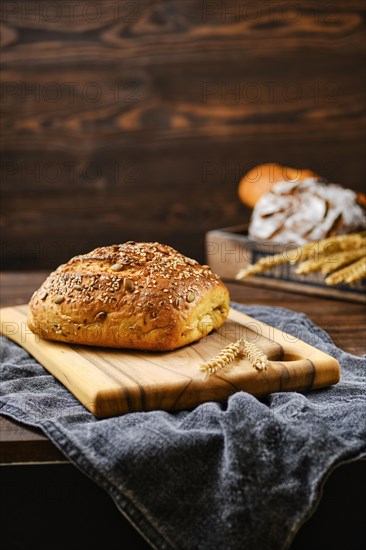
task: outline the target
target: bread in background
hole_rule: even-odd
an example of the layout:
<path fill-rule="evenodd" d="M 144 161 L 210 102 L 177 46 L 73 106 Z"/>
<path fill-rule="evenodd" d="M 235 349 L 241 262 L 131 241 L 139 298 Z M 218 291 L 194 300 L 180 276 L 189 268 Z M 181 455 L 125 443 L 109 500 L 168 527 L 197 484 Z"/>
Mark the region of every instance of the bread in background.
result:
<path fill-rule="evenodd" d="M 364 208 L 359 204 L 356 193 L 337 184 L 319 182 L 312 177 L 303 181 L 284 181 L 276 183 L 271 190 L 260 198 L 253 209 L 248 230 L 249 236 L 260 241 L 273 241 L 281 243 L 295 243 L 300 245 L 309 242 L 362 230 L 366 227 L 366 217 Z"/>
<path fill-rule="evenodd" d="M 362 230 L 366 227 L 366 197 L 362 194 L 357 194 L 352 190 L 333 183 L 328 183 L 312 171 L 308 169 L 298 169 L 274 163 L 265 163 L 257 166 L 247 172 L 239 182 L 238 191 L 239 197 L 242 202 L 253 209 L 250 220 L 248 232 L 249 236 L 258 241 L 271 241 L 281 243 L 295 243 L 299 245 L 318 240 Z"/>
<path fill-rule="evenodd" d="M 240 200 L 249 207 L 253 208 L 259 199 L 265 194 L 272 190 L 273 186 L 277 183 L 283 181 L 301 181 L 308 178 L 318 178 L 317 174 L 308 169 L 299 169 L 288 167 L 275 163 L 266 163 L 257 166 L 247 172 L 239 182 L 238 193 Z"/>

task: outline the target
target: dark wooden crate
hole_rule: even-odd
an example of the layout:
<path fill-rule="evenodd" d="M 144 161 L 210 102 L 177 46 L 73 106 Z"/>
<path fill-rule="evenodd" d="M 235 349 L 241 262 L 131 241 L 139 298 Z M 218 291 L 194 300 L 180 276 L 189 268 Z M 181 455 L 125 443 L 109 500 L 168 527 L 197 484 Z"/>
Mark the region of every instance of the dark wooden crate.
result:
<path fill-rule="evenodd" d="M 212 270 L 221 276 L 223 280 L 234 281 L 238 272 L 243 268 L 265 256 L 288 252 L 295 248 L 295 244 L 285 244 L 266 242 L 259 242 L 247 236 L 247 225 L 239 225 L 210 231 L 206 233 L 206 260 Z M 296 266 L 286 263 L 272 268 L 264 273 L 246 278 L 240 282 L 244 284 L 284 290 L 317 296 L 327 297 L 341 300 L 366 303 L 366 287 L 365 280 L 356 283 L 351 286 L 347 285 L 339 285 L 331 287 L 325 284 L 324 277 L 321 273 L 312 273 L 304 275 L 299 275 L 295 273 Z"/>

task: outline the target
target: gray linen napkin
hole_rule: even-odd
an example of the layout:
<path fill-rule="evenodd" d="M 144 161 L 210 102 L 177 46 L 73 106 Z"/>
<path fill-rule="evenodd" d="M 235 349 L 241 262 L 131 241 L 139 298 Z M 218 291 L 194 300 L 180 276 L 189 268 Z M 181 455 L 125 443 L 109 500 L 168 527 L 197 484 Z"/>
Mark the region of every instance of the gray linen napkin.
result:
<path fill-rule="evenodd" d="M 233 304 L 238 309 L 262 321 L 285 331 L 339 359 L 342 371 L 341 382 L 335 386 L 304 395 L 296 392 L 272 394 L 261 401 L 244 392 L 237 392 L 225 403 L 208 402 L 192 410 L 171 413 L 160 411 L 133 413 L 98 421 L 57 381 L 25 351 L 3 337 L 1 343 L 0 413 L 27 424 L 39 427 L 78 468 L 107 491 L 120 511 L 135 525 L 153 547 L 160 549 L 216 549 L 239 550 L 288 548 L 302 524 L 316 508 L 324 480 L 338 464 L 366 457 L 366 359 L 349 355 L 336 347 L 326 333 L 311 322 L 305 315 L 284 309 Z"/>

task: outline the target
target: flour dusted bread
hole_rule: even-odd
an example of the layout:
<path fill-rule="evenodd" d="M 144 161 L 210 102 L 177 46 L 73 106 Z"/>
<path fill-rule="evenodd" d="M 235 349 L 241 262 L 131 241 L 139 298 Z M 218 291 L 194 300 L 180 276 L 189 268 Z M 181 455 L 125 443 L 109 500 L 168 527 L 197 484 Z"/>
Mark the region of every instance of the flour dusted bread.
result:
<path fill-rule="evenodd" d="M 330 237 L 362 230 L 366 227 L 366 219 L 365 210 L 360 203 L 359 198 L 354 191 L 341 187 L 340 185 L 320 182 L 313 178 L 309 178 L 302 181 L 284 181 L 276 183 L 269 192 L 263 195 L 254 206 L 248 232 L 251 237 L 259 241 L 275 241 L 283 243 L 295 242 L 301 245 L 311 241 L 316 241 Z"/>
<path fill-rule="evenodd" d="M 229 312 L 229 292 L 218 276 L 212 273 L 208 266 L 203 266 L 166 245 L 158 243 L 144 243 L 128 242 L 124 244 L 98 248 L 87 254 L 74 257 L 51 274 L 31 298 L 29 306 L 28 325 L 33 332 L 46 339 L 97 346 L 162 351 L 175 349 L 200 339 L 223 324 Z"/>

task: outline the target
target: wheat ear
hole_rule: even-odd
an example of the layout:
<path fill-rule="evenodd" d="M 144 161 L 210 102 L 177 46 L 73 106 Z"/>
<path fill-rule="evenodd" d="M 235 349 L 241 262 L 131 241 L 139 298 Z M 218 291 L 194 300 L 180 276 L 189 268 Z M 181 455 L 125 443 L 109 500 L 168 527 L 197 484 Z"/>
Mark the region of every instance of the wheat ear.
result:
<path fill-rule="evenodd" d="M 242 353 L 241 338 L 236 342 L 228 345 L 219 352 L 214 358 L 209 361 L 205 363 L 200 365 L 200 369 L 207 377 L 228 365 L 237 357 Z"/>
<path fill-rule="evenodd" d="M 318 256 L 320 257 L 308 259 L 304 261 L 299 264 L 295 271 L 296 274 L 306 274 L 314 272 L 319 270 L 324 264 L 324 263 L 329 256 L 325 254 L 322 254 Z"/>
<path fill-rule="evenodd" d="M 221 350 L 214 358 L 207 362 L 200 365 L 200 370 L 204 373 L 206 378 L 225 367 L 235 360 L 236 357 L 243 354 L 248 358 L 252 366 L 258 370 L 267 370 L 269 363 L 267 357 L 257 345 L 249 342 L 243 338 L 241 338 L 234 343 L 230 344 Z"/>
<path fill-rule="evenodd" d="M 352 252 L 358 257 L 359 249 L 364 250 L 366 243 L 366 231 L 328 238 L 319 241 L 311 242 L 282 254 L 278 254 L 261 258 L 258 262 L 240 270 L 236 276 L 236 280 L 241 280 L 248 276 L 260 274 L 276 266 L 287 263 L 300 263 L 295 273 L 302 274 L 306 274 L 311 272 L 320 270 L 324 264 L 327 258 L 334 257 L 337 253 Z M 357 280 L 363 277 L 356 274 Z M 333 282 L 327 282 L 327 284 L 338 284 Z M 328 268 L 328 274 L 332 269 Z M 352 278 L 352 283 L 356 280 Z M 358 273 L 364 272 L 359 270 Z"/>
<path fill-rule="evenodd" d="M 241 270 L 239 272 L 236 276 L 236 279 L 239 280 L 245 278 L 245 277 L 262 273 L 273 267 L 290 262 L 290 263 L 294 261 L 297 257 L 299 249 L 295 249 L 282 254 L 278 254 L 264 257 L 254 264 L 249 265 L 248 267 Z"/>
<path fill-rule="evenodd" d="M 325 262 L 321 268 L 321 272 L 326 275 L 328 275 L 333 272 L 357 260 L 358 259 L 363 257 L 366 253 L 365 249 L 359 249 L 339 252 L 332 257 L 330 262 Z"/>
<path fill-rule="evenodd" d="M 264 353 L 257 345 L 246 340 L 242 338 L 242 343 L 243 351 L 246 356 L 249 360 L 252 366 L 256 369 L 260 371 L 268 369 L 269 364 L 268 357 Z"/>
<path fill-rule="evenodd" d="M 364 253 L 363 249 L 358 250 L 358 249 L 345 252 L 345 251 L 334 250 L 334 246 L 332 246 L 323 251 L 322 253 L 318 254 L 314 252 L 313 257 L 309 257 L 300 263 L 295 271 L 298 274 L 306 274 L 314 272 L 321 271 L 324 273 L 323 268 L 328 269 L 330 273 L 341 267 L 340 262 L 342 259 L 344 265 L 361 257 Z"/>
<path fill-rule="evenodd" d="M 360 259 L 349 265 L 333 273 L 327 277 L 325 281 L 327 285 L 334 285 L 342 283 L 352 283 L 362 279 L 366 276 L 366 255 Z"/>
<path fill-rule="evenodd" d="M 365 246 L 366 240 L 366 235 L 364 231 L 363 232 L 347 234 L 334 237 L 330 237 L 317 241 L 307 243 L 300 248 L 303 260 L 311 257 L 317 255 L 324 253 L 328 254 L 334 252 L 360 248 Z"/>

